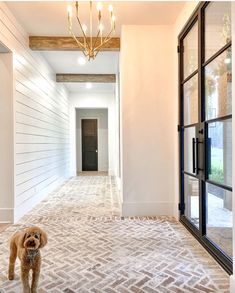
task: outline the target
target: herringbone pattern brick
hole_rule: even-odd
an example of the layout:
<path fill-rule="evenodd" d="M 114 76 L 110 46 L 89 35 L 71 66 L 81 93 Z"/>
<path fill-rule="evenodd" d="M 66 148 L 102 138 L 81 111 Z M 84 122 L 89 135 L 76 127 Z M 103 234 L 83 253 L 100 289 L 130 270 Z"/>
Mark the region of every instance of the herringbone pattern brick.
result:
<path fill-rule="evenodd" d="M 120 218 L 120 210 L 115 183 L 111 178 L 106 176 L 88 177 L 81 176 L 70 180 L 39 205 L 16 225 L 12 225 L 0 234 L 0 292 L 20 293 L 21 289 L 19 277 L 19 262 L 17 263 L 16 280 L 8 281 L 6 277 L 8 260 L 8 240 L 13 232 L 26 226 L 33 225 L 39 225 L 49 233 L 49 244 L 42 250 L 43 262 L 39 293 L 51 292 L 55 293 L 60 292 L 71 293 L 75 292 L 86 293 L 90 292 L 97 293 L 113 293 L 118 292 L 123 293 L 132 292 L 137 293 L 174 292 L 178 293 L 183 292 L 189 293 L 212 292 L 224 293 L 229 291 L 229 277 L 198 243 L 185 229 L 182 225 L 170 217 L 144 218 Z"/>

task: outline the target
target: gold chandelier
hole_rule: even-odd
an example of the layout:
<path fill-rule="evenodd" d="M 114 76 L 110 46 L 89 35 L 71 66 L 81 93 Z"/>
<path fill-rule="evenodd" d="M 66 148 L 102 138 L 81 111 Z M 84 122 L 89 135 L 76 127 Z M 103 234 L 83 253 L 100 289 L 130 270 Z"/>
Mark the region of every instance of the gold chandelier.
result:
<path fill-rule="evenodd" d="M 93 27 L 93 10 L 92 12 L 93 6 L 92 1 L 89 2 L 89 30 L 85 24 L 82 24 L 79 14 L 80 7 L 79 6 L 78 1 L 76 1 L 75 6 L 75 14 L 78 25 L 81 35 L 79 36 L 75 35 L 73 28 L 73 10 L 72 6 L 68 6 L 68 27 L 70 35 L 72 36 L 78 45 L 82 50 L 83 53 L 89 61 L 95 58 L 100 50 L 106 43 L 110 41 L 112 37 L 115 32 L 115 18 L 112 5 L 109 5 L 110 23 L 110 28 L 109 33 L 104 37 L 103 34 L 104 27 L 101 21 L 102 15 L 102 10 L 103 8 L 102 3 L 99 2 L 97 5 L 97 32 L 95 37 L 93 37 L 94 30 Z"/>

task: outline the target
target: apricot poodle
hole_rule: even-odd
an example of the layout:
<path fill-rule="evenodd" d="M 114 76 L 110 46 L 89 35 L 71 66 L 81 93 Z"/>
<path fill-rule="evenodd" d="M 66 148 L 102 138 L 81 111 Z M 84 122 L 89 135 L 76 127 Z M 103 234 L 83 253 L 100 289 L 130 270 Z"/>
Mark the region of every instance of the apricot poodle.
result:
<path fill-rule="evenodd" d="M 36 293 L 38 285 L 39 277 L 40 273 L 41 261 L 40 249 L 47 244 L 47 236 L 45 232 L 40 228 L 35 226 L 36 227 L 30 227 L 22 231 L 16 232 L 12 237 L 10 241 L 10 248 L 9 269 L 8 276 L 9 280 L 13 280 L 14 278 L 15 262 L 18 255 L 21 262 L 21 279 L 23 287 L 23 293 Z M 32 269 L 32 283 L 30 288 L 29 279 L 29 273 Z"/>

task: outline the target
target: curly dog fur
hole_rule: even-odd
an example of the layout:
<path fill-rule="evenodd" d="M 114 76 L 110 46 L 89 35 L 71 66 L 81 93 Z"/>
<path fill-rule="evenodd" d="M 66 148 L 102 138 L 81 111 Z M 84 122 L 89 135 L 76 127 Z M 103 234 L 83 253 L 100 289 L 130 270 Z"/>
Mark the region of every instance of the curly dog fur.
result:
<path fill-rule="evenodd" d="M 21 277 L 23 288 L 23 293 L 36 293 L 38 285 L 39 277 L 40 273 L 41 261 L 40 249 L 47 244 L 47 235 L 43 230 L 38 227 L 30 227 L 22 231 L 16 232 L 12 237 L 10 241 L 10 250 L 9 267 L 8 276 L 9 280 L 13 280 L 14 278 L 15 262 L 18 255 L 21 262 Z M 29 273 L 32 269 L 32 283 L 30 289 L 29 278 Z"/>

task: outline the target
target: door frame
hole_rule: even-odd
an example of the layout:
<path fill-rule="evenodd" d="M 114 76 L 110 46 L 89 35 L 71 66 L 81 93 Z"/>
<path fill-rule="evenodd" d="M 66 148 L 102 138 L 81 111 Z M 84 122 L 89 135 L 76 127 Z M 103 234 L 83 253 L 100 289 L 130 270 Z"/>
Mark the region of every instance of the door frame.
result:
<path fill-rule="evenodd" d="M 81 170 L 83 173 L 83 144 L 82 139 L 83 141 L 83 134 L 82 136 L 83 132 L 82 125 L 82 120 L 95 120 L 93 119 L 97 120 L 97 173 L 99 170 L 99 148 L 98 150 L 99 142 L 99 118 L 97 116 L 87 117 L 83 116 L 85 117 L 80 117 L 81 132 L 80 135 L 80 148 L 81 164 Z"/>
<path fill-rule="evenodd" d="M 198 67 L 197 71 L 198 77 L 198 102 L 199 106 L 198 113 L 198 124 L 201 123 L 205 131 L 204 137 L 207 138 L 207 128 L 208 122 L 211 122 L 216 119 L 205 121 L 205 96 L 203 87 L 204 83 L 204 66 L 210 62 L 211 58 L 203 64 L 204 30 L 203 32 L 204 22 L 204 10 L 210 2 L 206 1 L 207 2 L 200 2 L 197 6 L 186 24 L 182 30 L 178 37 L 178 85 L 179 107 L 179 124 L 178 128 L 179 134 L 179 189 L 180 195 L 179 197 L 180 201 L 179 205 L 180 217 L 180 221 L 206 249 L 216 260 L 229 274 L 233 274 L 233 268 L 232 259 L 225 254 L 222 250 L 206 237 L 206 184 L 209 180 L 206 181 L 206 171 L 199 182 L 199 230 L 184 216 L 185 203 L 184 205 L 184 178 L 183 174 L 184 166 L 184 148 L 183 144 L 184 140 L 183 109 L 183 58 L 183 52 L 182 48 L 183 40 L 195 23 L 198 21 Z M 198 158 L 204 160 L 204 167 L 207 171 L 207 158 L 206 154 L 207 148 L 207 143 L 204 141 L 203 154 L 203 158 Z M 221 53 L 230 47 L 232 42 L 230 42 L 215 54 L 212 54 L 214 58 L 218 57 Z M 190 79 L 195 73 L 195 71 L 184 80 Z M 232 117 L 232 115 L 228 115 L 223 119 Z"/>

